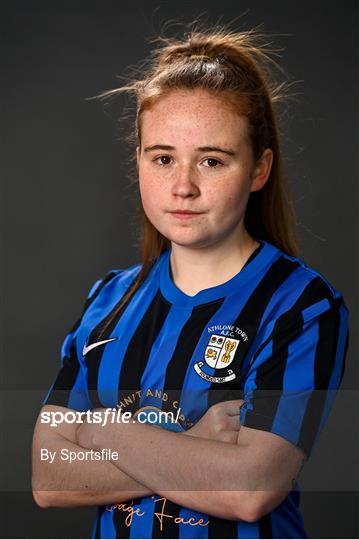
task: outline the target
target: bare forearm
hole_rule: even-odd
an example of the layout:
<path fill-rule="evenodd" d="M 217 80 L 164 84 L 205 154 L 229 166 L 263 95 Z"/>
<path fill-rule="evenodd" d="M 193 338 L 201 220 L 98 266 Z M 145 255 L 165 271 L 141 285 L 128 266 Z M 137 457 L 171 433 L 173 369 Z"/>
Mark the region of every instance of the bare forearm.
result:
<path fill-rule="evenodd" d="M 213 516 L 223 519 L 234 520 L 243 519 L 243 517 L 239 518 L 238 514 L 234 510 L 234 499 L 238 500 L 241 493 L 232 491 L 211 491 L 169 491 L 161 489 L 157 491 L 159 495 L 179 505 L 201 513 L 208 514 L 209 518 Z M 243 498 L 241 516 L 248 515 L 244 513 L 244 504 L 247 504 L 251 496 L 251 492 L 242 492 Z"/>
<path fill-rule="evenodd" d="M 108 447 L 119 452 L 119 458 L 112 462 L 127 474 L 135 476 L 138 481 L 147 485 L 156 493 L 167 498 L 180 505 L 205 513 L 227 519 L 238 519 L 240 511 L 243 516 L 248 515 L 248 503 L 253 501 L 244 490 L 242 498 L 236 481 L 238 465 L 241 451 L 242 458 L 246 461 L 244 449 L 233 444 L 195 438 L 190 436 L 184 437 L 178 433 L 173 433 L 147 425 L 134 423 L 122 425 L 115 430 L 105 433 L 98 430 L 99 439 L 93 441 L 92 448 Z M 245 473 L 243 468 L 242 486 L 245 482 Z M 241 508 L 237 503 L 241 498 Z"/>
<path fill-rule="evenodd" d="M 61 458 L 61 450 L 78 452 L 87 450 L 58 434 L 52 434 L 51 437 L 46 437 L 46 441 L 41 441 L 39 437 L 34 439 L 33 450 L 33 491 L 36 502 L 42 507 L 53 506 L 66 507 L 100 505 L 126 501 L 139 497 L 152 494 L 154 492 L 119 469 L 110 461 L 101 460 L 97 461 L 77 460 L 71 464 Z M 41 449 L 47 450 L 53 458 L 53 462 L 41 460 Z"/>

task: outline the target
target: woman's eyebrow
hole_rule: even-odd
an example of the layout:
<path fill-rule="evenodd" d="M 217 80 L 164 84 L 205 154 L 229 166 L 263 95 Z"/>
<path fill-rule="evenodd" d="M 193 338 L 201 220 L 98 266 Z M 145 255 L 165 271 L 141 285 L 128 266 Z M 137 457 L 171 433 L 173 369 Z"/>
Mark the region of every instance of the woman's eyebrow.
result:
<path fill-rule="evenodd" d="M 233 150 L 229 148 L 229 149 L 224 148 L 216 146 L 202 146 L 204 147 L 199 147 L 195 149 L 198 151 L 214 151 L 223 153 L 232 156 L 236 155 L 238 153 Z M 147 152 L 155 150 L 175 150 L 175 147 L 168 145 L 156 144 L 154 145 L 148 146 L 144 148 L 144 152 Z"/>

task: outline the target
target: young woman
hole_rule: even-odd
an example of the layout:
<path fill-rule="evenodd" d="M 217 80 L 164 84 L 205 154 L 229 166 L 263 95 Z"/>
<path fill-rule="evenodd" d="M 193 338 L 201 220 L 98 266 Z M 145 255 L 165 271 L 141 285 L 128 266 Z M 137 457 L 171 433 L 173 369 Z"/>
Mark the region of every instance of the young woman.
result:
<path fill-rule="evenodd" d="M 183 40 L 167 40 L 153 53 L 152 64 L 142 78 L 102 96 L 134 91 L 137 101 L 136 134 L 136 158 L 142 209 L 142 262 L 129 268 L 111 271 L 91 288 L 82 314 L 63 342 L 61 369 L 44 402 L 41 413 L 102 412 L 111 407 L 133 414 L 131 422 L 95 424 L 89 415 L 83 423 L 62 422 L 56 429 L 38 419 L 33 443 L 33 493 L 39 506 L 100 505 L 92 536 L 102 538 L 306 538 L 299 506 L 299 489 L 296 478 L 304 461 L 309 457 L 326 420 L 343 376 L 348 337 L 348 312 L 341 294 L 321 275 L 298 258 L 291 205 L 282 168 L 275 104 L 282 88 L 273 84 L 268 51 L 254 31 L 235 33 L 223 27 L 209 30 L 194 30 Z M 173 423 L 150 419 L 148 411 L 173 413 Z M 70 466 L 65 449 L 77 457 Z"/>

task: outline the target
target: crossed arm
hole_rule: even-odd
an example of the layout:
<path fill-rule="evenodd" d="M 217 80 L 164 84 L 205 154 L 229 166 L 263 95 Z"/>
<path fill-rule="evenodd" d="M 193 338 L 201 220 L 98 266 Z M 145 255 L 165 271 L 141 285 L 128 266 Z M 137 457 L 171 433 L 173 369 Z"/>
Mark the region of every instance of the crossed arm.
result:
<path fill-rule="evenodd" d="M 284 439 L 270 433 L 241 426 L 234 444 L 191 435 L 191 431 L 176 433 L 160 428 L 136 422 L 109 424 L 105 428 L 95 424 L 84 424 L 76 431 L 73 425 L 61 425 L 62 433 L 54 433 L 54 428 L 42 425 L 38 422 L 34 432 L 33 455 L 33 491 L 36 502 L 41 506 L 69 506 L 109 504 L 155 493 L 183 506 L 221 518 L 255 521 L 278 506 L 292 488 L 291 482 L 297 476 L 305 455 L 301 450 Z M 74 450 L 109 448 L 119 453 L 118 460 L 96 462 L 80 461 L 70 468 L 69 464 L 60 460 L 59 453 L 62 447 Z M 41 447 L 57 452 L 53 463 L 42 462 L 39 457 Z M 45 406 L 49 410 L 59 410 L 63 408 Z"/>

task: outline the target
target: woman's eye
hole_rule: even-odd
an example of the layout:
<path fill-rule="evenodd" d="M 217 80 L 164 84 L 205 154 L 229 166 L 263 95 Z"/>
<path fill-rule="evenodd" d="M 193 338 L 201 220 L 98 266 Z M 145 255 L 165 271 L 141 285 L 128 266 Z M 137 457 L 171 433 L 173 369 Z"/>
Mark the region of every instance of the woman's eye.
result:
<path fill-rule="evenodd" d="M 214 158 L 207 158 L 203 161 L 207 161 L 208 163 L 208 168 L 217 168 L 217 164 L 222 165 L 222 163 L 218 160 Z"/>
<path fill-rule="evenodd" d="M 163 156 L 159 156 L 153 160 L 156 163 L 160 166 L 164 166 L 170 164 L 172 158 L 170 156 L 166 155 L 161 155 Z M 202 162 L 208 162 L 208 165 L 205 166 L 208 168 L 218 168 L 218 165 L 223 165 L 220 161 L 214 158 L 207 158 Z"/>
<path fill-rule="evenodd" d="M 170 156 L 162 155 L 164 156 L 160 156 L 154 159 L 154 162 L 161 166 L 168 165 L 171 159 L 171 157 Z M 162 161 L 157 161 L 160 160 Z"/>

